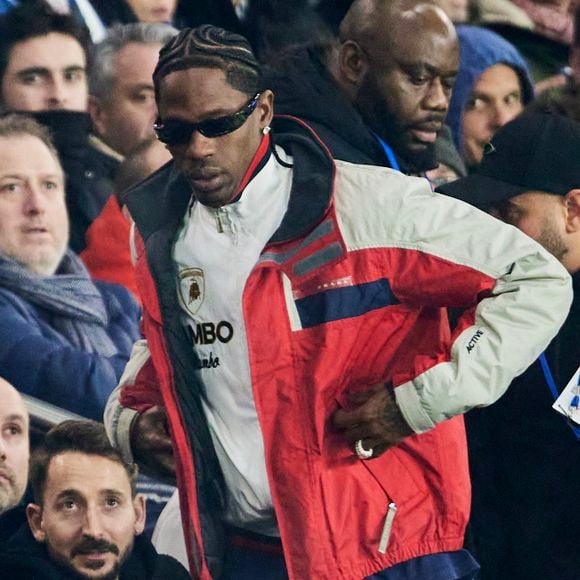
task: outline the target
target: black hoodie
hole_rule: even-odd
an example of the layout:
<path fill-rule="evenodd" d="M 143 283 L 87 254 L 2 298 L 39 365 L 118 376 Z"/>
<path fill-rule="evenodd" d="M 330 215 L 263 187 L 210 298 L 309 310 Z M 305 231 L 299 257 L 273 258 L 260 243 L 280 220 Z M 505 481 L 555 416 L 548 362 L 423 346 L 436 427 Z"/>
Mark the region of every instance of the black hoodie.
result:
<path fill-rule="evenodd" d="M 325 47 L 312 45 L 287 50 L 269 65 L 264 67 L 264 86 L 273 90 L 275 97 L 275 110 L 277 114 L 293 115 L 305 120 L 312 126 L 329 149 L 333 158 L 354 163 L 389 167 L 393 167 L 383 149 L 357 110 L 347 98 L 327 71 L 324 62 Z M 445 126 L 443 132 L 438 136 L 436 149 L 437 160 L 449 165 L 460 175 L 465 175 L 465 169 L 453 145 L 449 128 Z M 400 170 L 407 174 L 422 174 L 394 152 Z M 454 163 L 448 162 L 451 157 Z"/>
<path fill-rule="evenodd" d="M 273 90 L 275 97 L 275 109 L 277 114 L 286 114 L 295 116 L 305 120 L 311 125 L 329 149 L 333 158 L 359 164 L 390 166 L 382 147 L 374 137 L 358 112 L 344 95 L 326 70 L 323 60 L 323 47 L 306 47 L 287 52 L 270 65 L 264 68 L 264 86 Z"/>

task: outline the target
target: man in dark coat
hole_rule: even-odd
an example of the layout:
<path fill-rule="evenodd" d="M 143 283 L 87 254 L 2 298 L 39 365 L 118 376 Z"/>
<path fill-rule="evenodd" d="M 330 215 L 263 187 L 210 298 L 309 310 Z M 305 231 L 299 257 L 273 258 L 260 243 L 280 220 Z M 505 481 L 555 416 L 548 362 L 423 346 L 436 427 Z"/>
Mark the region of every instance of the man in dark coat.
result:
<path fill-rule="evenodd" d="M 577 546 L 580 523 L 573 505 L 580 476 L 580 430 L 553 409 L 554 400 L 577 373 L 580 359 L 580 173 L 576 153 L 580 147 L 580 124 L 557 116 L 541 114 L 524 114 L 506 125 L 496 133 L 477 171 L 469 177 L 441 187 L 441 191 L 485 209 L 528 234 L 556 256 L 574 277 L 574 302 L 564 326 L 540 358 L 512 383 L 505 395 L 489 407 L 473 410 L 466 415 L 473 489 L 473 503 L 471 525 L 475 551 L 482 565 L 481 580 L 505 580 L 519 578 L 529 580 L 577 580 L 580 567 L 580 552 Z M 566 403 L 566 410 L 572 407 L 570 398 Z"/>
<path fill-rule="evenodd" d="M 22 398 L 13 386 L 0 376 L 0 514 L 0 519 L 4 513 L 17 505 L 21 500 L 25 490 L 28 476 L 29 436 L 28 432 L 29 422 L 28 412 Z"/>
<path fill-rule="evenodd" d="M 30 479 L 35 501 L 26 507 L 27 522 L 5 544 L 0 555 L 0 577 L 24 580 L 77 580 L 81 579 L 118 580 L 184 580 L 190 578 L 186 570 L 170 556 L 158 555 L 148 539 L 142 535 L 145 524 L 145 502 L 143 496 L 135 492 L 136 467 L 124 462 L 119 452 L 110 446 L 103 425 L 92 421 L 65 421 L 51 430 L 33 456 Z"/>
<path fill-rule="evenodd" d="M 398 0 L 392 3 L 355 1 L 342 22 L 337 45 L 317 48 L 300 48 L 275 60 L 266 73 L 266 84 L 276 93 L 276 112 L 294 115 L 307 120 L 329 148 L 333 157 L 350 162 L 389 166 L 410 174 L 421 174 L 437 167 L 436 141 L 445 137 L 445 119 L 459 62 L 457 37 L 452 24 L 441 9 L 418 0 Z M 463 174 L 460 161 L 457 174 Z M 415 30 L 422 30 L 419 38 Z"/>

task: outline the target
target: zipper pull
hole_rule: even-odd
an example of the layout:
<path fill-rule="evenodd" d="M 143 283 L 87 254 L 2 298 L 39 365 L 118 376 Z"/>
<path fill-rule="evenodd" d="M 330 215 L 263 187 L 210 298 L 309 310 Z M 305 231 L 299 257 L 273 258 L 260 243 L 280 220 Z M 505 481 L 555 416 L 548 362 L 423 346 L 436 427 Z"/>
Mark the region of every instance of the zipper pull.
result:
<path fill-rule="evenodd" d="M 395 516 L 397 511 L 397 507 L 395 503 L 391 502 L 388 507 L 388 509 L 383 528 L 378 549 L 379 553 L 383 554 L 386 552 Z"/>
<path fill-rule="evenodd" d="M 221 216 L 221 208 L 218 208 L 216 211 L 217 232 L 220 233 L 224 233 L 224 228 Z"/>

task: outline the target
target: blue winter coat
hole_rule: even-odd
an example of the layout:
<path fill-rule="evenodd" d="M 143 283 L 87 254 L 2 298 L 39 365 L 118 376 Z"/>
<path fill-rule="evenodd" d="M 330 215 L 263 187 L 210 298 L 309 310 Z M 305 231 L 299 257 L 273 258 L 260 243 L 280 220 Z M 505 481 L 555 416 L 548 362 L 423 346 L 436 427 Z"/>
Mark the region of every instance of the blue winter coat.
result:
<path fill-rule="evenodd" d="M 128 360 L 133 343 L 139 336 L 139 326 L 140 308 L 127 290 L 119 285 L 94 281 L 102 296 L 109 316 L 108 333 L 119 352 L 113 358 L 83 351 L 74 346 L 51 326 L 49 313 L 33 304 L 23 301 L 20 297 L 4 288 L 0 288 L 0 375 L 14 385 L 19 391 L 86 417 L 101 421 L 108 396 L 117 384 Z"/>
<path fill-rule="evenodd" d="M 0 0 L 0 14 L 3 14 L 7 12 L 12 9 L 12 8 L 18 4 L 18 0 Z"/>

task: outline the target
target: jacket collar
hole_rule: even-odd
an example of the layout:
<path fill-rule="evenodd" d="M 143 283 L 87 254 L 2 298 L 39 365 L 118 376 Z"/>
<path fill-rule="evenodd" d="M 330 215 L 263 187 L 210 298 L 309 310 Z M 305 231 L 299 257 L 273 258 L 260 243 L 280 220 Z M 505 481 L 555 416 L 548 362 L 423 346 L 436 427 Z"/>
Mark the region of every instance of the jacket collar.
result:
<path fill-rule="evenodd" d="M 303 236 L 313 229 L 322 219 L 330 206 L 334 189 L 335 173 L 335 164 L 328 150 L 307 123 L 297 118 L 289 116 L 278 116 L 274 125 L 275 143 L 281 146 L 293 159 L 294 168 L 292 186 L 288 208 L 280 226 L 271 238 L 270 243 L 283 243 Z"/>
<path fill-rule="evenodd" d="M 274 144 L 283 148 L 293 159 L 294 165 L 292 187 L 288 209 L 279 228 L 271 238 L 270 243 L 283 243 L 302 236 L 312 230 L 325 214 L 331 202 L 334 185 L 335 166 L 329 151 L 308 124 L 296 118 L 288 116 L 277 116 L 272 124 Z M 176 231 L 184 215 L 191 197 L 191 188 L 184 178 L 175 168 L 174 163 L 170 162 L 140 184 L 126 193 L 123 198 L 145 242 L 154 232 L 168 227 Z M 262 169 L 263 163 L 259 162 L 251 169 L 251 176 L 248 182 Z"/>

